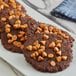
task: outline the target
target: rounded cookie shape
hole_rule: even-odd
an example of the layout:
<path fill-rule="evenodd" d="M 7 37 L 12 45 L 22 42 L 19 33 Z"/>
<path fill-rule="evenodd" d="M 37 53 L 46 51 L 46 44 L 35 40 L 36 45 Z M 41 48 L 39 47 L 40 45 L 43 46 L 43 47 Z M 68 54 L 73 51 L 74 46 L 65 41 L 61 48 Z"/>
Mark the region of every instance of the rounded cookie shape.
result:
<path fill-rule="evenodd" d="M 72 50 L 70 45 L 68 41 L 67 41 L 62 37 L 58 35 L 54 34 L 48 34 L 42 33 L 44 34 L 37 34 L 29 39 L 28 39 L 24 45 L 24 49 L 23 51 L 26 61 L 29 63 L 36 69 L 43 72 L 52 72 L 50 73 L 61 71 L 67 68 L 70 64 L 70 61 L 71 63 L 73 57 L 72 56 Z"/>

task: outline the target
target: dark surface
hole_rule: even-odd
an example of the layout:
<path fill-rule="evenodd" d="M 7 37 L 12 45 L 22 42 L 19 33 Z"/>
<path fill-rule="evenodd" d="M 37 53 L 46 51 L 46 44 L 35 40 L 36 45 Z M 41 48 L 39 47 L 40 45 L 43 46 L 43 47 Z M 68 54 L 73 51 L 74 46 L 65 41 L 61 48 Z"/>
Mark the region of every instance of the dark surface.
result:
<path fill-rule="evenodd" d="M 61 71 L 65 69 L 69 66 L 71 61 L 72 61 L 72 50 L 69 44 L 69 42 L 68 42 L 60 36 L 54 34 L 50 34 L 49 37 L 51 37 L 47 40 L 46 44 L 45 48 L 46 46 L 46 50 L 44 50 L 48 53 L 52 53 L 56 56 L 55 57 L 57 56 L 53 50 L 51 49 L 49 49 L 48 45 L 49 43 L 58 39 L 60 39 L 64 42 L 62 42 L 62 47 L 59 49 L 62 51 L 62 55 L 64 55 L 68 56 L 68 59 L 66 61 L 62 61 L 59 63 L 60 62 L 56 62 L 56 66 L 52 67 L 53 66 L 50 66 L 49 62 L 52 60 L 56 61 L 55 60 L 55 58 L 50 59 L 46 58 L 42 61 L 40 62 L 38 62 L 38 61 L 31 58 L 30 55 L 32 52 L 27 51 L 25 48 L 24 52 L 23 50 L 25 58 L 28 63 L 29 63 L 36 69 L 43 72 L 56 72 Z M 26 41 L 25 46 L 25 47 L 29 45 L 32 45 L 34 41 L 39 40 L 39 41 L 44 40 L 42 38 L 42 34 L 39 34 L 35 35 L 35 36 L 30 38 L 30 39 Z"/>

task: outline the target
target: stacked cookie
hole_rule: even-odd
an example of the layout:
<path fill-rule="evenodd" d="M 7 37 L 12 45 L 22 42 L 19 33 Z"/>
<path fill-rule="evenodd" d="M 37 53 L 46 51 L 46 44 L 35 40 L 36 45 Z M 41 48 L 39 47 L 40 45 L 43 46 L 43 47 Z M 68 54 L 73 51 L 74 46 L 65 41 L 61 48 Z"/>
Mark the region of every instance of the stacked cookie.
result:
<path fill-rule="evenodd" d="M 1 40 L 2 44 L 4 47 L 6 49 L 10 51 L 19 53 L 23 53 L 25 58 L 27 62 L 31 64 L 34 68 L 40 71 L 47 72 L 56 72 L 61 71 L 68 67 L 70 63 L 71 62 L 73 57 L 72 56 L 72 48 L 74 39 L 66 32 L 51 25 L 43 23 L 38 22 L 32 18 L 28 15 L 26 14 L 26 10 L 17 2 L 14 0 L 1 0 L 0 5 L 0 28 Z"/>

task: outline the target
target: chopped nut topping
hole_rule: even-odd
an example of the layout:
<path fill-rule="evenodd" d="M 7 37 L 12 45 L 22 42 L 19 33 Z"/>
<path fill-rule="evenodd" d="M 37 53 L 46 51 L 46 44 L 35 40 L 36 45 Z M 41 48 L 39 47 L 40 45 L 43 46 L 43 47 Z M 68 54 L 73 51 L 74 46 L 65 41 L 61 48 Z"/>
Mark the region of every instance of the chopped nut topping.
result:
<path fill-rule="evenodd" d="M 41 32 L 43 30 L 39 27 L 37 27 L 37 31 Z"/>
<path fill-rule="evenodd" d="M 58 51 L 55 53 L 61 56 L 62 51 L 61 53 L 61 51 Z"/>
<path fill-rule="evenodd" d="M 65 36 L 66 39 L 70 38 L 68 37 L 70 36 Z"/>
<path fill-rule="evenodd" d="M 38 30 L 34 33 L 40 33 L 40 31 Z"/>
<path fill-rule="evenodd" d="M 55 42 L 51 42 L 49 45 L 49 48 L 54 48 L 55 46 Z"/>
<path fill-rule="evenodd" d="M 39 54 L 37 51 L 33 53 L 35 53 L 35 56 L 38 56 Z"/>
<path fill-rule="evenodd" d="M 13 42 L 15 40 L 17 40 L 17 36 L 15 35 L 13 35 L 12 38 Z"/>
<path fill-rule="evenodd" d="M 48 30 L 44 30 L 44 32 L 48 34 L 50 32 Z"/>
<path fill-rule="evenodd" d="M 38 50 L 40 48 L 40 44 L 38 44 L 36 46 Z"/>
<path fill-rule="evenodd" d="M 50 65 L 54 67 L 56 65 L 55 61 L 50 61 Z"/>
<path fill-rule="evenodd" d="M 20 38 L 24 36 L 21 34 L 18 35 L 19 39 Z"/>
<path fill-rule="evenodd" d="M 58 43 L 56 46 L 56 47 L 61 48 L 61 43 Z"/>
<path fill-rule="evenodd" d="M 25 36 L 25 40 L 29 39 L 27 38 L 29 37 Z"/>
<path fill-rule="evenodd" d="M 19 48 L 24 49 L 24 45 L 20 45 L 22 46 Z"/>
<path fill-rule="evenodd" d="M 7 34 L 7 38 L 11 38 L 13 36 L 11 35 L 13 34 L 9 33 Z"/>
<path fill-rule="evenodd" d="M 51 52 L 49 55 L 48 53 L 48 58 L 53 58 L 54 56 Z"/>
<path fill-rule="evenodd" d="M 43 61 L 45 59 L 43 57 L 39 56 L 38 59 L 38 61 Z"/>
<path fill-rule="evenodd" d="M 22 28 L 20 29 L 25 29 L 29 26 L 26 24 L 19 26 Z"/>
<path fill-rule="evenodd" d="M 24 17 L 27 16 L 23 13 L 19 14 L 22 16 L 20 17 Z"/>
<path fill-rule="evenodd" d="M 10 28 L 11 27 L 8 23 L 7 25 L 6 23 L 5 28 Z"/>
<path fill-rule="evenodd" d="M 67 56 L 62 56 L 63 61 L 64 60 L 67 60 Z"/>
<path fill-rule="evenodd" d="M 8 40 L 8 42 L 10 45 L 13 41 L 14 40 Z"/>
<path fill-rule="evenodd" d="M 39 44 L 38 40 L 33 43 L 35 46 Z"/>
<path fill-rule="evenodd" d="M 18 24 L 18 25 L 22 23 L 20 22 L 22 21 L 18 20 L 14 23 L 17 24 Z"/>
<path fill-rule="evenodd" d="M 19 24 L 15 24 L 12 26 L 16 29 L 20 28 L 20 25 Z"/>
<path fill-rule="evenodd" d="M 43 49 L 39 49 L 38 52 L 40 55 L 44 50 Z"/>
<path fill-rule="evenodd" d="M 40 26 L 43 30 L 46 26 L 45 24 L 40 24 Z"/>
<path fill-rule="evenodd" d="M 36 46 L 32 46 L 32 50 L 36 51 L 37 49 L 37 47 Z"/>
<path fill-rule="evenodd" d="M 7 34 L 8 33 L 11 31 L 10 28 L 6 28 L 5 30 Z"/>
<path fill-rule="evenodd" d="M 25 41 L 25 37 L 23 37 L 19 40 L 21 41 Z"/>
<path fill-rule="evenodd" d="M 4 17 L 1 18 L 2 21 L 6 21 L 7 19 Z"/>
<path fill-rule="evenodd" d="M 49 36 L 45 34 L 43 36 L 45 40 L 49 39 Z"/>
<path fill-rule="evenodd" d="M 54 49 L 55 52 L 58 52 L 59 50 L 56 46 Z"/>
<path fill-rule="evenodd" d="M 61 56 L 57 56 L 59 57 L 56 57 L 57 62 L 61 62 L 62 59 Z"/>
<path fill-rule="evenodd" d="M 18 11 L 21 11 L 21 5 L 17 5 L 16 8 Z"/>
<path fill-rule="evenodd" d="M 10 20 L 12 19 L 15 18 L 15 15 L 12 15 L 7 18 Z"/>
<path fill-rule="evenodd" d="M 36 59 L 35 54 L 36 53 L 32 53 L 30 56 L 31 58 Z"/>
<path fill-rule="evenodd" d="M 12 10 L 10 11 L 9 12 L 10 17 L 12 15 L 14 15 L 14 11 Z"/>
<path fill-rule="evenodd" d="M 26 48 L 27 50 L 32 51 L 32 45 L 28 45 Z"/>
<path fill-rule="evenodd" d="M 47 55 L 47 53 L 46 52 L 42 52 L 42 57 L 46 57 Z"/>
<path fill-rule="evenodd" d="M 57 39 L 56 44 L 58 43 L 62 43 L 62 40 L 58 40 Z"/>
<path fill-rule="evenodd" d="M 48 28 L 51 33 L 53 29 L 53 26 L 49 26 Z"/>
<path fill-rule="evenodd" d="M 22 35 L 24 35 L 26 33 L 23 31 L 18 32 Z"/>
<path fill-rule="evenodd" d="M 41 44 L 44 45 L 46 44 L 46 41 L 40 41 Z"/>
<path fill-rule="evenodd" d="M 40 49 L 41 49 L 45 50 L 45 46 L 42 46 L 41 44 Z"/>

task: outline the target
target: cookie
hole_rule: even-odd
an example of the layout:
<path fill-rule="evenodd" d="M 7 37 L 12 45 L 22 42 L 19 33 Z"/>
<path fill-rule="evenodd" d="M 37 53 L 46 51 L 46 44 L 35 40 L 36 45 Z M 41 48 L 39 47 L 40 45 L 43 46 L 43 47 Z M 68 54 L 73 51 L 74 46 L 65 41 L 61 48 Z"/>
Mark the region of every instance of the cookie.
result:
<path fill-rule="evenodd" d="M 6 23 L 5 22 L 3 26 L 2 24 L 2 28 L 3 32 L 1 34 L 1 40 L 2 44 L 4 47 L 6 49 L 13 52 L 21 53 L 24 51 L 22 51 L 24 48 L 24 42 L 26 42 L 29 37 L 33 36 L 36 30 L 36 29 L 39 25 L 39 23 L 35 21 L 35 20 L 31 18 L 27 15 L 26 17 L 19 17 L 19 19 L 14 18 L 10 20 Z"/>
<path fill-rule="evenodd" d="M 73 57 L 72 56 L 72 50 L 70 44 L 70 42 L 66 41 L 62 36 L 54 34 L 48 34 L 42 33 L 44 34 L 39 33 L 41 34 L 37 34 L 29 39 L 28 39 L 24 45 L 24 49 L 23 51 L 26 61 L 32 65 L 35 69 L 43 72 L 49 72 L 53 73 L 54 72 L 58 72 L 63 70 L 67 68 L 70 64 L 70 61 L 71 63 Z"/>
<path fill-rule="evenodd" d="M 14 0 L 1 0 L 0 3 L 0 23 L 3 22 L 7 22 L 12 16 L 15 17 L 19 18 L 19 15 L 21 12 L 22 16 L 25 12 L 26 14 L 26 11 L 24 7 Z M 2 31 L 1 26 L 3 24 L 0 24 L 0 35 Z M 15 14 L 15 15 L 14 16 L 14 14 Z"/>
<path fill-rule="evenodd" d="M 60 29 L 59 29 L 56 27 L 49 24 L 40 23 L 39 27 L 37 27 L 37 29 L 35 33 L 41 33 L 54 34 L 58 35 L 64 38 L 64 39 L 69 41 L 71 45 L 72 47 L 73 45 L 73 41 L 74 41 L 73 37 L 70 36 L 72 35 L 70 35 L 66 32 Z"/>

